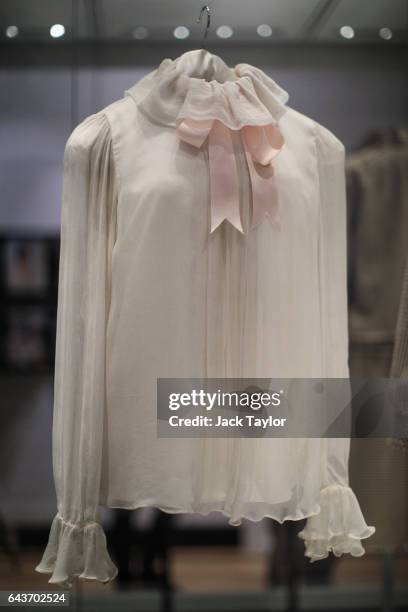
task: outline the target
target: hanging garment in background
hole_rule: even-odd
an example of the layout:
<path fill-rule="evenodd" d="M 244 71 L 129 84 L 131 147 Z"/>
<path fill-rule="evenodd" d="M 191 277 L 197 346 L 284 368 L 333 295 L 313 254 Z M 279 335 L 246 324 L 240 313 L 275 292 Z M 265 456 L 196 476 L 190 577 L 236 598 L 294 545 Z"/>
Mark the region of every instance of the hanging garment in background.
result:
<path fill-rule="evenodd" d="M 390 370 L 405 262 L 408 248 L 408 147 L 395 145 L 367 148 L 349 155 L 346 161 L 348 218 L 348 248 L 350 319 L 349 323 L 350 345 L 350 367 L 353 373 L 363 369 L 366 376 L 388 376 Z"/>
<path fill-rule="evenodd" d="M 273 378 L 348 377 L 348 349 L 344 146 L 328 129 L 287 106 L 288 94 L 259 68 L 243 63 L 231 68 L 221 58 L 204 50 L 191 50 L 174 59 L 167 58 L 110 106 L 84 120 L 71 134 L 65 150 L 54 401 L 53 456 L 58 508 L 38 571 L 52 574 L 49 582 L 70 586 L 75 576 L 106 581 L 114 578 L 117 571 L 109 556 L 99 513 L 101 507 L 132 509 L 148 505 L 172 513 L 221 511 L 234 525 L 268 516 L 280 521 L 309 518 L 300 536 L 305 540 L 306 555 L 316 561 L 329 553 L 363 555 L 361 539 L 369 537 L 375 529 L 366 525 L 357 500 L 348 483 L 349 439 L 218 438 L 174 439 L 156 437 L 156 378 L 181 378 Z"/>
<path fill-rule="evenodd" d="M 349 288 L 350 308 L 349 329 L 350 351 L 350 373 L 352 377 L 373 378 L 385 378 L 389 376 L 396 338 L 395 333 L 408 245 L 408 148 L 404 141 L 405 130 L 392 130 L 393 144 L 387 146 L 377 134 L 377 146 L 367 147 L 346 157 L 348 219 Z M 408 518 L 408 458 L 385 439 L 353 439 L 351 445 L 350 468 L 350 480 L 368 520 L 376 524 L 376 534 L 368 543 L 370 550 L 394 550 L 408 540 L 407 528 Z M 391 132 L 384 136 L 385 142 L 389 141 Z M 404 334 L 400 326 L 399 335 Z"/>
<path fill-rule="evenodd" d="M 408 128 L 404 127 L 391 127 L 393 128 L 381 129 L 370 132 L 358 148 L 359 151 L 363 148 L 372 148 L 381 146 L 390 147 L 397 145 L 408 145 Z"/>

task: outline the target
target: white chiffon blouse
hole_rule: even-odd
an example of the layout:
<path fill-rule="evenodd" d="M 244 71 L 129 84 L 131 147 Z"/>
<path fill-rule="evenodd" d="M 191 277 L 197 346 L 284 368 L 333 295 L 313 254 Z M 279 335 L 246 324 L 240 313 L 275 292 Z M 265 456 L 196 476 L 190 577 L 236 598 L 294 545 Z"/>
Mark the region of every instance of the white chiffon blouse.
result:
<path fill-rule="evenodd" d="M 84 120 L 71 134 L 65 148 L 54 394 L 53 461 L 57 506 L 48 543 L 37 571 L 51 574 L 49 582 L 70 588 L 75 577 L 109 582 L 118 572 L 110 557 L 100 515 L 101 507 L 133 509 L 149 505 L 170 513 L 223 513 L 232 525 L 269 516 L 278 521 L 308 519 L 299 536 L 305 540 L 305 554 L 312 560 L 324 558 L 330 552 L 363 555 L 361 540 L 371 535 L 375 528 L 367 526 L 348 480 L 349 438 L 217 438 L 158 438 L 156 431 L 156 378 L 263 377 L 271 378 L 348 377 L 345 174 L 343 145 L 330 131 L 288 106 L 288 94 L 263 71 L 244 62 L 230 68 L 220 57 L 200 48 L 164 61 L 127 91 L 123 98 Z M 262 151 L 259 134 L 271 156 L 262 165 L 273 169 L 263 182 L 251 182 L 249 146 L 254 135 L 253 156 Z M 258 223 L 252 223 L 258 205 Z"/>

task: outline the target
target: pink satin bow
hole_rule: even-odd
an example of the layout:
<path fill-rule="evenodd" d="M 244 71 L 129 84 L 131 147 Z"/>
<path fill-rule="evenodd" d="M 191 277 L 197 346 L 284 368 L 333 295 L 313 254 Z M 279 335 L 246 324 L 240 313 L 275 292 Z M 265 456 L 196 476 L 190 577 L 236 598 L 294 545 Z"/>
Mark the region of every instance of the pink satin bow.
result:
<path fill-rule="evenodd" d="M 225 220 L 229 221 L 239 232 L 244 233 L 240 216 L 238 179 L 236 163 L 230 129 L 218 120 L 197 120 L 186 118 L 177 124 L 176 132 L 181 139 L 199 149 L 208 137 L 209 141 L 209 160 L 211 199 L 211 233 Z M 282 148 L 284 141 L 279 129 L 273 124 L 260 126 L 248 125 L 242 127 L 240 131 L 249 168 L 252 194 L 252 228 L 262 220 L 264 216 L 268 216 L 273 224 L 279 225 L 279 210 L 272 161 Z"/>

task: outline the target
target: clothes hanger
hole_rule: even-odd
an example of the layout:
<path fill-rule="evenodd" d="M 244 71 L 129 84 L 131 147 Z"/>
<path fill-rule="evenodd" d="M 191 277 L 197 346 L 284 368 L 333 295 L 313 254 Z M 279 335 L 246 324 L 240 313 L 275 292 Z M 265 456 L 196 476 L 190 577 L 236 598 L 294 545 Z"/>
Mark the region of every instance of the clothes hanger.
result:
<path fill-rule="evenodd" d="M 205 50 L 207 50 L 206 43 L 206 41 L 211 22 L 211 10 L 209 6 L 208 5 L 204 5 L 201 9 L 198 17 L 196 22 L 199 23 L 201 20 L 204 13 L 205 11 L 207 16 L 206 25 L 203 36 L 201 48 Z"/>

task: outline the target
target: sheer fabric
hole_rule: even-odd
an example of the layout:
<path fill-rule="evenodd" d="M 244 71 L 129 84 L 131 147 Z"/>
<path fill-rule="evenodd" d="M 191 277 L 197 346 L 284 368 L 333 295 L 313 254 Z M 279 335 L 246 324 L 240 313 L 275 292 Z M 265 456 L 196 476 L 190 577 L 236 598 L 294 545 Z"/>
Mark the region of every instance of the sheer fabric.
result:
<path fill-rule="evenodd" d="M 349 439 L 170 439 L 156 437 L 156 378 L 161 377 L 348 377 L 344 146 L 331 132 L 287 106 L 288 94 L 260 69 L 243 63 L 230 69 L 219 56 L 195 49 L 173 60 L 168 59 L 126 92 L 123 98 L 78 125 L 68 141 L 65 154 L 56 368 L 55 372 L 54 463 L 58 508 L 46 550 L 37 570 L 53 573 L 49 581 L 70 587 L 75 576 L 105 581 L 113 579 L 117 571 L 109 556 L 99 514 L 100 507 L 132 509 L 150 505 L 171 513 L 221 511 L 232 525 L 269 516 L 279 521 L 309 517 L 302 534 L 310 559 L 324 558 L 329 552 L 363 554 L 360 540 L 374 532 L 365 522 L 348 481 Z M 192 147 L 176 138 L 174 127 L 182 117 L 219 120 L 230 128 L 238 171 L 240 206 L 244 235 L 226 222 L 209 234 L 208 149 Z M 244 125 L 264 125 L 270 122 L 280 127 L 285 143 L 274 164 L 281 218 L 280 231 L 265 220 L 253 230 L 249 227 L 251 196 L 249 175 L 239 129 Z"/>
<path fill-rule="evenodd" d="M 74 575 L 90 579 L 109 580 L 116 576 L 117 570 L 108 556 L 104 531 L 99 523 L 99 503 L 105 416 L 106 328 L 110 299 L 111 255 L 116 234 L 117 183 L 112 162 L 112 144 L 109 125 L 103 115 L 90 117 L 74 131 L 67 143 L 64 158 L 64 181 L 61 214 L 61 234 L 55 372 L 53 434 L 53 464 L 58 510 L 51 527 L 49 541 L 41 562 L 36 569 L 40 572 L 53 572 L 49 582 L 71 587 Z"/>

